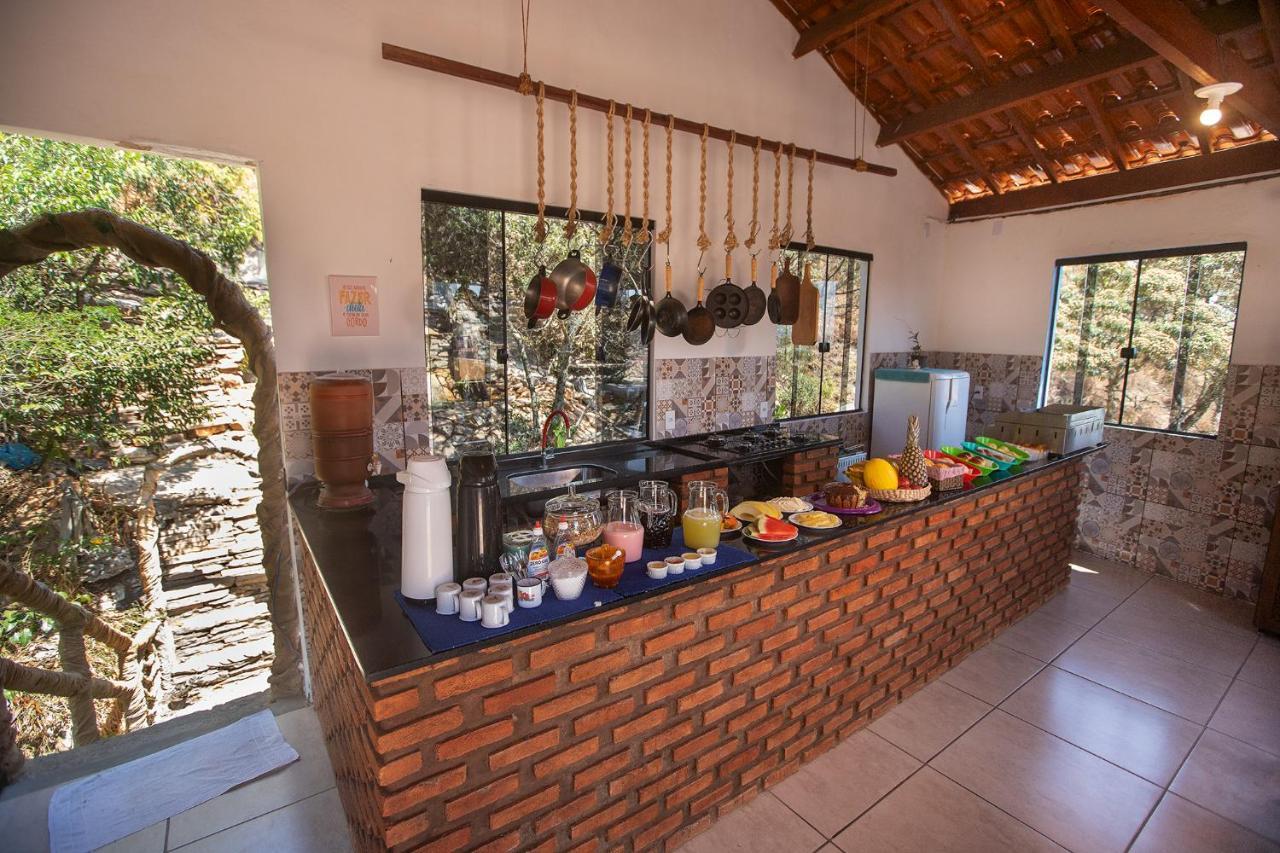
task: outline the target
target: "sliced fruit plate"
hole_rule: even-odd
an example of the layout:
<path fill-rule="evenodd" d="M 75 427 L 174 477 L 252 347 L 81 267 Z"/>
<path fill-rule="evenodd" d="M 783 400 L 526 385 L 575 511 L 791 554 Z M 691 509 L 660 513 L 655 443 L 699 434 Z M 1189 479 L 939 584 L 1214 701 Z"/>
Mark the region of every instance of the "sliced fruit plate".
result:
<path fill-rule="evenodd" d="M 796 526 L 786 521 L 765 516 L 753 524 L 746 526 L 743 531 L 743 537 L 762 544 L 778 544 L 792 541 L 798 537 L 799 531 Z"/>
<path fill-rule="evenodd" d="M 747 524 L 752 524 L 765 517 L 777 520 L 782 520 L 782 512 L 776 507 L 764 501 L 748 500 L 735 505 L 730 511 L 730 515 Z"/>
<path fill-rule="evenodd" d="M 727 538 L 740 535 L 744 526 L 743 522 L 732 515 L 726 515 L 722 517 L 721 538 Z"/>
<path fill-rule="evenodd" d="M 829 512 L 818 510 L 795 512 L 789 516 L 789 521 L 796 526 L 812 530 L 827 530 L 839 528 L 843 525 L 839 517 Z"/>

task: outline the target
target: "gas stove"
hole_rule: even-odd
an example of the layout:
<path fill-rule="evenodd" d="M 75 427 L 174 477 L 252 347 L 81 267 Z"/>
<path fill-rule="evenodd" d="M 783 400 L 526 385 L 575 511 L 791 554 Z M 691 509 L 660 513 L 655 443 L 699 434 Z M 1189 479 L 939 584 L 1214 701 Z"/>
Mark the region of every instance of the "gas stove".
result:
<path fill-rule="evenodd" d="M 779 455 L 803 450 L 808 447 L 832 441 L 833 437 L 792 431 L 778 425 L 732 430 L 679 440 L 677 446 L 696 452 L 726 457 L 757 455 Z"/>

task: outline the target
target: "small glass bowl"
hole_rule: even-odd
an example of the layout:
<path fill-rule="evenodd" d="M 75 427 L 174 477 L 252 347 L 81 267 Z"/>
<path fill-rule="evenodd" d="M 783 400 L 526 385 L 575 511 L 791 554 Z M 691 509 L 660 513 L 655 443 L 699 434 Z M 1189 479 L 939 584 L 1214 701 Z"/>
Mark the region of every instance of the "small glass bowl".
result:
<path fill-rule="evenodd" d="M 615 587 L 620 581 L 624 566 L 624 551 L 612 545 L 605 544 L 589 549 L 585 555 L 589 574 L 593 582 L 597 587 L 608 589 Z"/>

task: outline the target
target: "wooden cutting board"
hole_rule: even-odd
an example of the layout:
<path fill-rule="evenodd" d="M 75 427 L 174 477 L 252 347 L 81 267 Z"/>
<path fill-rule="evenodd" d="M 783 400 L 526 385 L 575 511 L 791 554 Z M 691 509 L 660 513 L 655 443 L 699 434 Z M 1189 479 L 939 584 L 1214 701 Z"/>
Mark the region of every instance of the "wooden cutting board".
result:
<path fill-rule="evenodd" d="M 803 278 L 799 288 L 799 306 L 797 319 L 793 325 L 791 334 L 793 345 L 810 346 L 817 344 L 820 307 L 820 293 L 812 281 L 810 267 L 806 263 Z"/>

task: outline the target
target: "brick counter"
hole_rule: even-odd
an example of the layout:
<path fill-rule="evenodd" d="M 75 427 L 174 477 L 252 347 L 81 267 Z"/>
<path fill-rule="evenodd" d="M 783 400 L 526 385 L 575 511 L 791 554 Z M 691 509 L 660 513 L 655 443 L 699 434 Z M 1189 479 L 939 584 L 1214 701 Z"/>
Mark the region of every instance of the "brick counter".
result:
<path fill-rule="evenodd" d="M 301 548 L 301 585 L 316 710 L 324 727 L 344 804 L 358 848 L 556 850 L 579 846 L 671 847 L 828 749 L 952 666 L 1067 583 L 1080 463 L 1076 459 L 887 524 L 566 624 L 368 682 L 359 668 L 311 555 Z"/>

